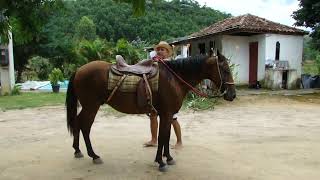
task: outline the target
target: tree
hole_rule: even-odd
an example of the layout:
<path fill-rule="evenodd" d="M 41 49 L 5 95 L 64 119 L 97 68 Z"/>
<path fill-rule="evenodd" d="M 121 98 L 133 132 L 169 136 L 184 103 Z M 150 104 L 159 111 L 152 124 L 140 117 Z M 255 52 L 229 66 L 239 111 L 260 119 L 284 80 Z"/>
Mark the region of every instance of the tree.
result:
<path fill-rule="evenodd" d="M 51 12 L 53 6 L 61 6 L 61 0 L 1 0 L 0 3 L 0 35 L 6 43 L 8 40 L 8 32 L 13 28 L 14 32 L 16 26 L 19 30 L 18 34 L 13 33 L 16 43 L 23 44 L 28 42 L 32 40 L 40 31 L 43 24 L 47 19 L 48 16 Z"/>
<path fill-rule="evenodd" d="M 138 50 L 130 43 L 127 40 L 123 39 L 119 39 L 117 42 L 115 50 L 115 54 L 119 54 L 123 56 L 128 64 L 133 64 L 137 63 L 140 59 L 141 55 L 140 57 Z"/>
<path fill-rule="evenodd" d="M 58 3 L 61 5 L 63 0 L 1 0 L 0 3 L 0 37 L 2 37 L 3 41 L 8 42 L 8 33 L 11 29 L 10 25 L 10 21 L 11 17 L 15 16 L 21 25 L 21 26 L 25 27 L 24 32 L 25 38 L 21 39 L 24 41 L 32 40 L 32 31 L 34 27 L 39 28 L 39 20 L 44 16 L 34 16 L 38 13 L 32 13 L 40 8 L 48 9 L 48 7 Z M 132 8 L 135 15 L 139 16 L 145 14 L 145 7 L 148 0 L 113 0 L 116 2 L 122 2 L 132 4 Z M 158 0 L 150 0 L 154 3 Z"/>
<path fill-rule="evenodd" d="M 0 11 L 0 36 L 3 40 L 3 42 L 8 42 L 8 34 L 9 30 L 12 31 L 13 37 L 14 48 L 15 64 L 15 68 L 18 72 L 17 81 L 19 82 L 21 79 L 22 72 L 30 57 L 36 52 L 38 48 L 38 44 L 41 38 L 40 33 L 44 24 L 46 23 L 49 17 L 54 10 L 59 7 L 62 7 L 61 0 L 1 0 L 0 3 L 1 10 Z"/>
<path fill-rule="evenodd" d="M 312 33 L 311 34 L 313 47 L 314 47 L 319 50 L 320 50 L 320 1 L 318 0 L 298 0 L 300 1 L 299 6 L 301 7 L 297 11 L 293 12 L 292 16 L 296 21 L 295 25 L 302 26 L 310 27 L 312 29 Z"/>
<path fill-rule="evenodd" d="M 81 0 L 71 1 L 61 0 L 63 8 L 48 9 L 48 12 L 41 14 L 42 11 L 38 10 L 38 14 L 35 17 L 45 16 L 39 25 L 40 33 L 36 28 L 31 40 L 22 44 L 20 40 L 15 43 L 15 67 L 18 72 L 18 78 L 23 70 L 28 59 L 33 56 L 40 56 L 48 59 L 53 66 L 61 68 L 65 75 L 69 76 L 79 65 L 94 59 L 115 60 L 115 54 L 110 54 L 109 51 L 114 53 L 116 41 L 123 38 L 132 43 L 127 44 L 123 41 L 118 44 L 119 54 L 122 49 L 122 45 L 138 49 L 139 58 L 136 58 L 134 51 L 122 52 L 130 55 L 129 60 L 132 56 L 132 63 L 138 59 L 142 59 L 141 55 L 147 54 L 140 50 L 144 47 L 150 46 L 162 40 L 185 36 L 200 29 L 232 15 L 223 13 L 208 7 L 201 7 L 195 0 L 176 0 L 172 1 L 158 0 L 155 4 L 150 1 L 145 1 L 145 16 L 133 16 L 134 9 L 130 6 L 134 1 L 126 1 L 129 3 L 117 3 L 113 0 Z M 15 40 L 20 39 L 19 35 L 23 38 L 24 36 L 22 32 L 24 28 L 16 17 L 12 15 L 10 21 Z M 108 52 L 106 52 L 104 46 L 97 39 L 104 40 L 112 45 L 108 46 Z M 144 41 L 136 43 L 131 41 L 137 40 L 139 36 Z M 19 0 L 23 2 L 27 0 Z"/>
<path fill-rule="evenodd" d="M 80 40 L 86 40 L 90 41 L 95 40 L 97 35 L 96 34 L 96 26 L 92 20 L 88 17 L 87 16 L 83 16 L 80 20 L 76 27 L 76 38 Z"/>
<path fill-rule="evenodd" d="M 146 14 L 145 13 L 146 2 L 151 2 L 147 0 L 113 0 L 117 2 L 122 2 L 132 4 L 132 7 L 134 15 L 139 16 L 144 15 L 142 14 Z M 152 4 L 153 3 L 160 0 L 151 0 Z"/>

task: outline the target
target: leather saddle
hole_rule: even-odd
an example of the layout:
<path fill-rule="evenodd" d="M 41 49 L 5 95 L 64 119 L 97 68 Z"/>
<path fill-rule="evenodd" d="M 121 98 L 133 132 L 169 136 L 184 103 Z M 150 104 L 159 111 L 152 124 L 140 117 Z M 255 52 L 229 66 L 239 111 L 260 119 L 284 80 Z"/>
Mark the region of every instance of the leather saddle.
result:
<path fill-rule="evenodd" d="M 158 70 L 156 65 L 155 65 L 153 60 L 143 60 L 133 65 L 128 65 L 124 59 L 121 55 L 116 55 L 116 64 L 112 66 L 113 71 L 117 71 L 124 74 L 132 74 L 136 75 L 141 76 L 144 74 L 148 76 L 149 77 L 153 77 L 155 74 L 156 76 L 157 70 Z"/>
<path fill-rule="evenodd" d="M 114 73 L 120 76 L 121 76 L 121 78 L 116 85 L 109 96 L 107 100 L 107 102 L 109 102 L 122 83 L 126 78 L 128 76 L 133 75 L 141 77 L 136 88 L 137 98 L 137 104 L 139 108 L 144 109 L 146 113 L 156 113 L 156 111 L 154 107 L 153 108 L 152 98 L 153 100 L 152 91 L 148 81 L 152 78 L 156 77 L 158 73 L 158 65 L 152 60 L 143 60 L 133 65 L 128 65 L 124 59 L 121 55 L 116 55 L 116 64 L 112 65 L 111 68 L 112 73 Z"/>

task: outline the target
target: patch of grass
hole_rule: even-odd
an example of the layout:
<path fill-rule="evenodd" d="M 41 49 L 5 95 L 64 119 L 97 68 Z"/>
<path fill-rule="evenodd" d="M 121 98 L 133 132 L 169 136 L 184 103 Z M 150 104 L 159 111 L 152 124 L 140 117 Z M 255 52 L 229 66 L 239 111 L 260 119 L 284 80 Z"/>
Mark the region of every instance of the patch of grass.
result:
<path fill-rule="evenodd" d="M 21 93 L 20 95 L 10 96 L 0 96 L 0 108 L 2 111 L 12 109 L 21 109 L 34 107 L 38 107 L 56 105 L 63 105 L 65 101 L 65 99 L 66 93 L 61 92 L 59 93 L 47 93 L 29 92 L 27 93 Z"/>
<path fill-rule="evenodd" d="M 215 105 L 219 104 L 218 103 L 218 99 L 216 98 L 206 98 L 198 97 L 192 94 L 190 95 L 188 95 L 188 96 L 183 103 L 182 108 L 183 109 L 191 109 L 196 111 L 205 110 L 209 110 L 214 109 Z"/>
<path fill-rule="evenodd" d="M 303 64 L 302 69 L 302 73 L 305 74 L 315 75 L 320 74 L 320 72 L 318 72 L 317 66 L 315 61 L 313 61 L 307 60 L 309 61 L 304 61 Z"/>

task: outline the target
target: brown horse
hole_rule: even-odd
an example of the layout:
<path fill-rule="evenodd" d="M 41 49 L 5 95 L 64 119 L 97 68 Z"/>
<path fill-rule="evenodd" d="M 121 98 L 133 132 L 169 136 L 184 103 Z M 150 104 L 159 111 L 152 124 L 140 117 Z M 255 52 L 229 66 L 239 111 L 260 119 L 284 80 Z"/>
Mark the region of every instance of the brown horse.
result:
<path fill-rule="evenodd" d="M 70 132 L 74 137 L 73 146 L 75 150 L 74 154 L 76 158 L 84 157 L 79 148 L 79 134 L 81 129 L 86 146 L 88 155 L 93 158 L 93 163 L 102 163 L 101 159 L 93 150 L 90 140 L 90 130 L 95 118 L 97 112 L 100 106 L 105 103 L 111 92 L 107 90 L 108 74 L 111 64 L 101 61 L 93 61 L 79 68 L 75 74 L 70 79 L 68 87 L 66 100 L 67 114 L 67 125 Z M 171 123 L 173 119 L 173 114 L 177 113 L 181 107 L 186 94 L 190 90 L 188 86 L 171 73 L 163 64 L 159 63 L 159 91 L 153 94 L 153 105 L 157 111 L 160 117 L 160 122 L 158 140 L 158 146 L 155 161 L 159 163 L 159 171 L 166 171 L 166 163 L 163 163 L 162 156 L 166 157 L 168 166 L 176 163 L 171 156 L 169 150 L 169 144 L 171 127 Z M 187 82 L 193 86 L 197 85 L 204 79 L 211 79 L 224 95 L 224 100 L 232 101 L 236 96 L 232 74 L 229 68 L 228 62 L 224 56 L 218 53 L 218 56 L 211 57 L 207 56 L 190 57 L 166 62 L 169 67 Z M 118 111 L 130 114 L 140 114 L 145 112 L 138 108 L 135 93 L 127 93 L 117 91 L 108 103 L 112 107 Z M 79 101 L 83 108 L 77 116 L 77 105 Z"/>

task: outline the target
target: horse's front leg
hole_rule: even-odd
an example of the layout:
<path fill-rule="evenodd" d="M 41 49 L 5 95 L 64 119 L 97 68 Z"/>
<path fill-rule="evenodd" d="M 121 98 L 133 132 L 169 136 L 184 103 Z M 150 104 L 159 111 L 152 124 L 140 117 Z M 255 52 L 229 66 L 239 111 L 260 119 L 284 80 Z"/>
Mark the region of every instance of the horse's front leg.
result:
<path fill-rule="evenodd" d="M 166 171 L 167 169 L 166 165 L 163 161 L 162 159 L 162 155 L 166 157 L 167 159 L 167 163 L 168 165 L 172 165 L 176 163 L 174 161 L 170 154 L 169 149 L 170 134 L 171 130 L 171 126 L 173 115 L 172 113 L 168 113 L 162 114 L 162 113 L 158 116 L 160 116 L 159 137 L 158 135 L 158 148 L 155 161 L 159 163 L 159 170 L 162 171 Z M 164 148 L 164 152 L 163 150 Z"/>

